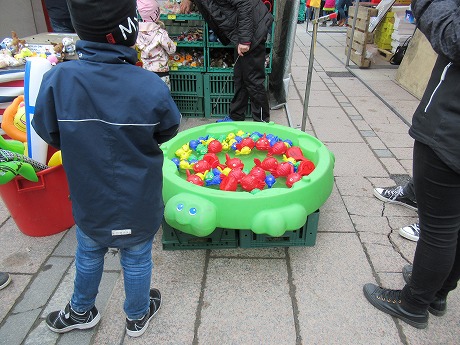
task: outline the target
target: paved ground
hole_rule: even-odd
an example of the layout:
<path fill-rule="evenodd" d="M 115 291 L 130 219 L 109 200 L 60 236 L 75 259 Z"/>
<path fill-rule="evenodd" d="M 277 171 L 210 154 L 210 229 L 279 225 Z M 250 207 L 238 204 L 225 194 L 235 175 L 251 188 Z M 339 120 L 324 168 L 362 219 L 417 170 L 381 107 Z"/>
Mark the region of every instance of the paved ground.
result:
<path fill-rule="evenodd" d="M 392 288 L 402 288 L 401 268 L 412 260 L 416 244 L 400 237 L 396 229 L 417 220 L 417 213 L 398 206 L 384 204 L 372 196 L 373 186 L 390 186 L 411 176 L 413 142 L 407 133 L 409 121 L 418 101 L 394 82 L 395 69 L 388 65 L 378 65 L 366 70 L 345 68 L 344 30 L 325 30 L 318 35 L 308 117 L 308 132 L 314 134 L 332 150 L 336 158 L 334 191 L 321 209 L 316 245 L 312 247 L 179 251 L 163 251 L 160 240 L 156 241 L 153 253 L 155 265 L 153 283 L 163 292 L 164 304 L 143 337 L 131 340 L 125 333 L 122 306 L 124 294 L 117 253 L 108 254 L 97 305 L 104 317 L 94 330 L 73 332 L 60 336 L 49 331 L 44 324 L 44 318 L 51 311 L 63 307 L 70 297 L 74 273 L 73 256 L 75 248 L 74 228 L 53 236 L 36 238 L 25 236 L 20 232 L 4 206 L 0 205 L 0 270 L 10 272 L 14 278 L 12 284 L 0 292 L 0 344 L 10 345 L 77 344 L 265 344 L 287 345 L 314 344 L 459 344 L 460 295 L 458 290 L 450 295 L 447 315 L 440 317 L 430 316 L 428 329 L 418 330 L 378 311 L 367 302 L 362 293 L 362 286 L 368 282 L 376 282 Z M 311 39 L 304 25 L 298 25 L 292 63 L 292 78 L 287 109 L 274 110 L 271 117 L 276 123 L 301 127 L 309 51 Z M 210 122 L 204 119 L 184 119 L 183 129 Z"/>

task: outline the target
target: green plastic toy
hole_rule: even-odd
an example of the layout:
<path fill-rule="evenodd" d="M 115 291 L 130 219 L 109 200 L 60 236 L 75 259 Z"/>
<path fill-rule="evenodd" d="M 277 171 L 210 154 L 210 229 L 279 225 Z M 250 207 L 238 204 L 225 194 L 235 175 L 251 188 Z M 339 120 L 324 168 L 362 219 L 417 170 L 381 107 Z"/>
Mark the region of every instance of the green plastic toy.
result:
<path fill-rule="evenodd" d="M 320 208 L 332 193 L 333 179 L 334 156 L 321 141 L 310 135 L 295 129 L 271 123 L 245 122 L 223 122 L 205 125 L 185 130 L 161 146 L 165 158 L 163 168 L 164 179 L 163 196 L 165 207 L 164 220 L 171 226 L 185 233 L 201 237 L 210 235 L 216 228 L 251 230 L 257 234 L 267 234 L 273 236 L 281 236 L 287 231 L 297 230 L 304 225 L 308 216 Z M 190 141 L 207 135 L 217 138 L 240 130 L 251 133 L 256 131 L 261 133 L 272 134 L 281 138 L 291 140 L 294 146 L 300 147 L 305 157 L 315 163 L 315 169 L 310 175 L 304 176 L 290 188 L 282 187 L 264 189 L 256 193 L 223 191 L 219 189 L 202 187 L 186 181 L 172 160 L 177 150 Z M 237 156 L 245 161 L 245 169 L 250 170 L 254 163 L 249 166 L 258 153 L 254 152 L 245 156 Z"/>

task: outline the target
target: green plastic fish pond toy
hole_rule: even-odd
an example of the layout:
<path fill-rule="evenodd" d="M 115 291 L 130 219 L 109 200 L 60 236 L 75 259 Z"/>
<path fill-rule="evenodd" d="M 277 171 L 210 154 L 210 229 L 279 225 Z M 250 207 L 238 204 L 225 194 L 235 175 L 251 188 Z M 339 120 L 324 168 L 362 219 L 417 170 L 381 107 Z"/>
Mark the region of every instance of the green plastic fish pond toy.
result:
<path fill-rule="evenodd" d="M 182 232 L 201 237 L 208 236 L 217 228 L 251 230 L 257 234 L 266 234 L 272 236 L 281 236 L 287 231 L 291 231 L 301 228 L 305 223 L 308 215 L 312 214 L 322 206 L 331 194 L 334 180 L 333 170 L 335 161 L 333 153 L 318 139 L 302 131 L 273 123 L 262 123 L 261 122 L 228 122 L 216 123 L 195 127 L 181 132 L 175 137 L 161 146 L 164 153 L 163 176 L 163 197 L 165 205 L 164 218 L 169 225 Z M 248 192 L 240 187 L 235 191 L 221 190 L 218 184 L 203 186 L 187 181 L 189 175 L 199 176 L 190 163 L 187 175 L 183 165 L 179 166 L 176 153 L 200 143 L 201 152 L 191 151 L 194 157 L 201 160 L 206 150 L 206 144 L 214 139 L 221 141 L 225 138 L 238 137 L 237 133 L 246 133 L 240 137 L 253 138 L 255 143 L 259 137 L 271 138 L 272 144 L 277 140 L 289 143 L 280 147 L 293 147 L 303 154 L 302 159 L 306 158 L 314 164 L 314 170 L 308 174 L 297 178 L 295 183 L 288 186 L 286 176 L 277 176 L 272 187 L 259 188 Z M 260 162 L 270 156 L 269 151 L 239 146 L 241 150 L 237 151 L 230 148 L 226 151 L 216 152 L 220 164 L 216 171 L 229 174 L 225 164 L 229 157 L 240 159 L 244 165 L 242 169 L 246 176 L 255 165 L 255 159 Z M 288 160 L 286 155 L 277 153 L 272 155 L 281 163 Z M 298 156 L 296 164 L 300 163 Z M 267 177 L 272 175 L 267 171 Z"/>

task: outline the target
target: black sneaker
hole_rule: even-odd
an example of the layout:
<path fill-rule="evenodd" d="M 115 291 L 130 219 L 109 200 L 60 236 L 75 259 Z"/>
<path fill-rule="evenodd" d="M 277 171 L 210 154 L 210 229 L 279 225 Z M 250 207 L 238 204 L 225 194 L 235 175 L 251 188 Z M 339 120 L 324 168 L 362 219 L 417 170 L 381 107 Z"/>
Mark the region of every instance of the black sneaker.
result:
<path fill-rule="evenodd" d="M 433 302 L 429 305 L 428 310 L 430 313 L 436 316 L 442 316 L 446 313 L 447 309 L 447 303 L 446 298 L 444 298 L 436 296 Z M 411 280 L 413 266 L 411 265 L 407 265 L 403 267 L 402 272 L 403 278 L 407 285 L 408 284 L 409 284 Z"/>
<path fill-rule="evenodd" d="M 0 272 L 0 290 L 4 288 L 9 285 L 10 281 L 11 283 L 11 278 L 9 274 L 5 272 Z"/>
<path fill-rule="evenodd" d="M 399 228 L 399 234 L 403 237 L 410 240 L 415 241 L 419 241 L 420 231 L 419 223 L 415 223 L 404 227 Z"/>
<path fill-rule="evenodd" d="M 46 318 L 46 322 L 48 326 L 53 332 L 60 333 L 64 333 L 70 331 L 74 329 L 88 329 L 93 327 L 97 325 L 100 320 L 100 314 L 95 306 L 91 309 L 83 313 L 78 313 L 71 308 L 70 303 L 68 303 L 64 309 L 65 310 L 51 312 Z"/>
<path fill-rule="evenodd" d="M 384 289 L 374 284 L 369 283 L 364 285 L 363 290 L 365 296 L 372 305 L 378 309 L 390 315 L 398 318 L 412 326 L 421 329 L 426 328 L 428 324 L 428 313 L 427 311 L 416 313 L 410 312 L 403 308 L 400 297 L 401 293 L 401 290 L 396 290 Z"/>
<path fill-rule="evenodd" d="M 142 335 L 146 330 L 149 324 L 149 322 L 155 314 L 159 311 L 161 304 L 161 292 L 157 289 L 154 288 L 150 290 L 150 305 L 149 312 L 140 319 L 136 320 L 132 320 L 126 319 L 126 330 L 128 335 L 132 337 L 138 337 Z"/>
<path fill-rule="evenodd" d="M 395 186 L 397 187 L 383 188 L 374 188 L 373 192 L 376 197 L 381 200 L 386 202 L 398 204 L 406 207 L 413 210 L 417 211 L 417 206 L 416 202 L 408 198 L 404 194 L 402 186 Z"/>

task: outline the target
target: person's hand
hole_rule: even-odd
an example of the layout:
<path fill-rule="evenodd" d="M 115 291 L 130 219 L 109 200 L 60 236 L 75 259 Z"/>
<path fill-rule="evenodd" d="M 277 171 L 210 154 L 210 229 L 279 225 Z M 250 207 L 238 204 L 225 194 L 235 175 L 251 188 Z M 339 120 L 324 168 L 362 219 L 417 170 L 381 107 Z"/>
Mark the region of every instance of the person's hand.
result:
<path fill-rule="evenodd" d="M 182 0 L 180 4 L 180 13 L 184 13 L 185 14 L 190 13 L 191 9 L 191 0 Z"/>
<path fill-rule="evenodd" d="M 238 44 L 238 54 L 239 56 L 243 56 L 248 50 L 249 52 L 250 46 L 251 45 L 242 44 Z"/>

